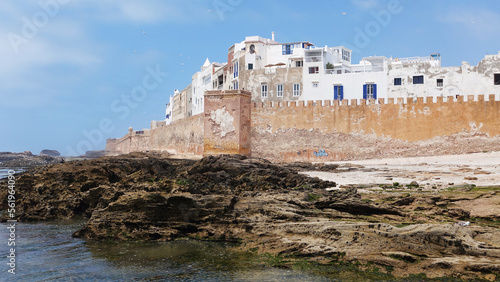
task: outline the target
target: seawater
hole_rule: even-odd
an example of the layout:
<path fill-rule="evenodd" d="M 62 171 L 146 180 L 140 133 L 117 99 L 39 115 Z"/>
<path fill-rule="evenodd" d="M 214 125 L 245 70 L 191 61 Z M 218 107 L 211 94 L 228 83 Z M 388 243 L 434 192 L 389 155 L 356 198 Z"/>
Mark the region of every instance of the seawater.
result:
<path fill-rule="evenodd" d="M 7 245 L 9 236 L 8 223 L 0 223 L 0 281 L 181 281 L 392 281 L 392 277 L 383 275 L 375 278 L 370 274 L 332 266 L 323 267 L 319 270 L 311 270 L 306 263 L 305 268 L 291 269 L 272 267 L 263 255 L 235 250 L 233 244 L 229 243 L 183 240 L 168 242 L 124 242 L 87 240 L 72 237 L 73 233 L 85 225 L 86 219 L 82 220 L 29 223 L 16 223 L 15 242 L 16 275 L 7 272 L 10 268 L 7 264 L 11 246 Z M 0 169 L 0 178 L 8 175 L 8 169 Z"/>
<path fill-rule="evenodd" d="M 16 275 L 8 273 L 7 260 L 5 255 L 0 256 L 0 281 L 49 281 L 53 280 L 70 281 L 140 281 L 162 280 L 169 281 L 331 281 L 333 279 L 299 271 L 268 267 L 258 262 L 255 255 L 233 250 L 233 245 L 229 243 L 206 242 L 187 240 L 160 243 L 134 242 L 113 242 L 91 241 L 71 237 L 72 233 L 83 226 L 84 221 L 59 221 L 61 222 L 27 223 L 18 223 L 16 227 Z M 0 227 L 1 249 L 2 254 L 7 254 L 8 250 L 6 245 L 8 233 L 6 228 L 7 224 L 2 223 Z"/>
<path fill-rule="evenodd" d="M 0 281 L 49 281 L 53 280 L 70 281 L 140 281 L 144 280 L 189 281 L 331 281 L 331 279 L 298 271 L 269 267 L 259 262 L 256 255 L 233 250 L 234 245 L 229 243 L 183 240 L 171 242 L 108 242 L 87 240 L 71 237 L 73 233 L 85 224 L 85 219 L 75 221 L 66 221 L 31 223 L 16 223 L 15 246 L 8 246 L 8 223 L 0 223 Z M 16 262 L 15 275 L 7 272 L 10 268 L 7 264 L 10 248 L 15 248 Z M 6 178 L 9 169 L 0 170 L 0 178 Z"/>

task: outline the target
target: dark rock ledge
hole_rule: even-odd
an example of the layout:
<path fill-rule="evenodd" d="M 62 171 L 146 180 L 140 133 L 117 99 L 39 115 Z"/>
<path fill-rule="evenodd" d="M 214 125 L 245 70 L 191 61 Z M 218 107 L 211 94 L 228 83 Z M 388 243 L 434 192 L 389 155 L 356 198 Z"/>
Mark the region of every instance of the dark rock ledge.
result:
<path fill-rule="evenodd" d="M 350 261 L 371 262 L 377 265 L 391 267 L 398 276 L 424 272 L 431 276 L 451 275 L 457 272 L 464 277 L 498 274 L 500 267 L 500 231 L 496 228 L 480 227 L 466 228 L 452 224 L 417 224 L 399 228 L 387 223 L 404 222 L 410 217 L 395 205 L 364 202 L 354 189 L 326 191 L 325 188 L 335 187 L 335 183 L 300 175 L 293 166 L 279 166 L 262 159 L 250 159 L 240 156 L 218 156 L 206 157 L 199 161 L 166 159 L 159 155 L 134 153 L 128 155 L 62 163 L 35 168 L 19 175 L 17 181 L 17 213 L 19 221 L 34 221 L 72 218 L 78 216 L 89 217 L 88 223 L 82 229 L 75 232 L 74 236 L 95 239 L 167 241 L 183 237 L 211 240 L 240 241 L 244 249 L 258 248 L 261 252 L 297 255 L 323 261 L 342 259 Z M 0 210 L 6 210 L 6 189 L 0 191 L 1 202 Z M 5 179 L 0 185 L 5 186 Z"/>

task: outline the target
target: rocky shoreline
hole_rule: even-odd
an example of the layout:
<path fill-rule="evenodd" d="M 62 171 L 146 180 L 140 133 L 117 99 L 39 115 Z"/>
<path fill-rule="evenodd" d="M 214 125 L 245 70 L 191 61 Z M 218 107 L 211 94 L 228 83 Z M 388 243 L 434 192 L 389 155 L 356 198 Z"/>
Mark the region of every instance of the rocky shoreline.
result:
<path fill-rule="evenodd" d="M 0 168 L 29 168 L 44 165 L 59 163 L 63 161 L 63 158 L 49 154 L 41 154 L 45 151 L 50 151 L 45 149 L 40 155 L 35 155 L 28 151 L 23 152 L 19 153 L 5 152 L 0 152 Z"/>
<path fill-rule="evenodd" d="M 335 183 L 305 176 L 298 171 L 329 171 L 335 173 L 339 166 L 304 164 L 276 165 L 262 159 L 250 159 L 240 156 L 210 156 L 198 161 L 169 159 L 162 155 L 135 153 L 127 155 L 61 163 L 35 168 L 20 174 L 16 180 L 18 221 L 36 221 L 71 218 L 81 216 L 89 218 L 87 225 L 73 235 L 89 239 L 138 240 L 165 241 L 180 238 L 233 241 L 242 243 L 239 248 L 277 255 L 299 257 L 318 262 L 326 263 L 338 260 L 373 264 L 389 271 L 396 276 L 425 273 L 430 277 L 459 275 L 463 279 L 478 277 L 500 279 L 500 239 L 499 218 L 471 219 L 468 213 L 447 205 L 457 193 L 437 195 L 406 195 L 409 190 L 387 197 L 377 193 L 374 197 L 360 194 L 356 188 L 338 189 Z M 481 197 L 500 198 L 498 190 L 476 192 L 469 190 L 464 193 L 475 193 L 470 199 Z M 1 211 L 6 209 L 6 190 L 1 190 Z M 455 224 L 461 220 L 477 220 L 468 227 Z M 466 201 L 468 197 L 464 196 L 459 200 Z"/>

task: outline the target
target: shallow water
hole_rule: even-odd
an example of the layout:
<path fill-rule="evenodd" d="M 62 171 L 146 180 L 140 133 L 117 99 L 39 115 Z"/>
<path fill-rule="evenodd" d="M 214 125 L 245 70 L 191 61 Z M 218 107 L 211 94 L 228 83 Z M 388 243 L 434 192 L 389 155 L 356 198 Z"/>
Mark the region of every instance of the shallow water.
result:
<path fill-rule="evenodd" d="M 257 255 L 235 251 L 231 248 L 232 244 L 226 243 L 191 241 L 191 240 L 157 243 L 135 242 L 96 242 L 71 237 L 72 233 L 83 225 L 84 221 L 67 221 L 63 222 L 39 223 L 16 223 L 16 275 L 8 274 L 7 257 L 2 255 L 1 276 L 0 280 L 11 281 L 43 281 L 58 280 L 81 281 L 136 281 L 140 280 L 197 281 L 331 281 L 333 279 L 299 271 L 269 267 L 258 262 Z M 0 249 L 3 254 L 8 254 L 7 241 L 8 237 L 7 224 L 3 222 L 0 226 Z"/>
<path fill-rule="evenodd" d="M 396 281 L 392 277 L 379 273 L 375 274 L 357 271 L 348 265 L 333 265 L 317 267 L 311 267 L 307 262 L 291 269 L 271 267 L 272 263 L 264 256 L 253 253 L 237 251 L 232 243 L 209 242 L 186 240 L 170 242 L 134 242 L 94 241 L 71 237 L 72 233 L 79 229 L 85 224 L 85 220 L 30 223 L 16 223 L 15 240 L 15 275 L 9 273 L 8 258 L 10 246 L 8 246 L 9 232 L 9 223 L 0 223 L 0 281 L 182 281 Z M 407 280 L 403 281 L 422 281 L 418 279 Z M 1 173 L 7 174 L 7 170 L 2 170 Z"/>

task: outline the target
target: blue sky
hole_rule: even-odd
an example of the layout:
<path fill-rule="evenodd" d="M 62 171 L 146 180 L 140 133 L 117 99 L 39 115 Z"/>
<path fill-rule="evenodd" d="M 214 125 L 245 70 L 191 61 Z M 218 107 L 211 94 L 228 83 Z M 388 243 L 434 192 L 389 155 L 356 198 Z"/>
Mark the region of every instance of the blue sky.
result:
<path fill-rule="evenodd" d="M 104 148 L 106 138 L 123 136 L 131 125 L 135 129 L 149 128 L 151 120 L 163 120 L 166 101 L 174 89 L 182 89 L 190 83 L 192 74 L 198 70 L 208 56 L 211 61 L 226 62 L 228 49 L 233 43 L 243 41 L 246 36 L 258 35 L 269 38 L 274 30 L 278 42 L 309 41 L 318 46 L 346 45 L 354 50 L 353 61 L 359 61 L 363 56 L 378 55 L 398 57 L 426 56 L 434 52 L 441 53 L 444 66 L 460 65 L 463 60 L 475 65 L 487 54 L 496 54 L 500 48 L 500 1 L 494 0 L 475 1 L 455 0 L 356 0 L 348 1 L 192 0 L 120 0 L 50 0 L 30 1 L 4 0 L 0 5 L 0 145 L 0 151 L 20 151 L 29 150 L 36 154 L 43 149 L 56 149 L 66 156 Z"/>

